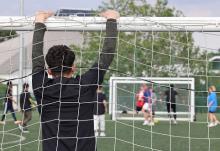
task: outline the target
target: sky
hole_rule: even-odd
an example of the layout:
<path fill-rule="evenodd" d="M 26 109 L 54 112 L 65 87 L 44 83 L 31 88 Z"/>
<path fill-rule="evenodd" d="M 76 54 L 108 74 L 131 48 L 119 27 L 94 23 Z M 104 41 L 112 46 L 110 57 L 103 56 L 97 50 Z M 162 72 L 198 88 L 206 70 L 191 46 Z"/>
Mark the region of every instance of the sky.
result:
<path fill-rule="evenodd" d="M 110 1 L 108 0 L 24 0 L 24 15 L 28 16 L 32 16 L 37 10 L 50 10 L 55 11 L 59 9 L 60 8 L 84 8 L 88 9 L 92 8 L 94 9 L 101 5 L 102 1 Z M 220 0 L 168 0 L 169 4 L 167 4 L 171 7 L 174 7 L 179 10 L 183 11 L 184 15 L 190 17 L 216 17 L 220 16 L 220 10 L 219 8 L 220 4 Z M 197 45 L 214 49 L 220 49 L 220 33 L 217 33 L 219 36 L 210 36 L 202 34 L 194 34 L 195 41 L 196 45 Z M 0 7 L 0 15 L 3 16 L 10 16 L 19 15 L 19 1 L 21 0 L 0 0 L 2 1 Z M 149 3 L 153 4 L 157 1 L 155 0 L 147 0 Z"/>
<path fill-rule="evenodd" d="M 216 17 L 220 16 L 220 9 L 219 11 L 220 1 L 218 0 L 168 0 L 169 4 L 169 6 L 173 6 L 177 9 L 182 10 L 184 12 L 185 16 L 194 17 Z M 156 0 L 151 0 L 154 1 Z"/>
<path fill-rule="evenodd" d="M 102 1 L 110 1 L 108 0 L 24 0 L 24 14 L 27 15 L 33 15 L 35 11 L 39 10 L 43 10 L 47 9 L 54 10 L 54 11 L 60 8 L 96 8 L 100 5 Z M 204 0 L 168 0 L 169 4 L 169 6 L 174 7 L 178 9 L 183 11 L 186 16 L 204 16 L 213 17 L 220 16 L 220 10 L 219 8 L 220 4 L 220 0 L 210 0 L 212 1 Z M 2 1 L 0 7 L 0 15 L 8 15 L 6 16 L 15 15 L 19 15 L 19 1 L 21 0 L 0 0 Z M 155 3 L 156 0 L 146 0 L 151 3 Z"/>

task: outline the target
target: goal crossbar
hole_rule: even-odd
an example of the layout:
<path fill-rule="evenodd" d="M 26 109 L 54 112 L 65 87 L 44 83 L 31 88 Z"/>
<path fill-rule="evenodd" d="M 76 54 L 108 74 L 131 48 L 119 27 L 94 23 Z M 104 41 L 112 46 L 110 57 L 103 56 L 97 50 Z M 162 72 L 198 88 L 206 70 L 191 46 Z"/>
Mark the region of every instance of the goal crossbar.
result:
<path fill-rule="evenodd" d="M 140 31 L 147 32 L 152 31 L 171 32 L 180 31 L 184 32 L 188 31 L 193 32 L 220 32 L 220 17 L 120 17 L 118 20 L 118 27 L 120 31 Z M 106 20 L 102 17 L 86 17 L 71 16 L 67 17 L 50 17 L 46 23 L 48 30 L 57 31 L 100 31 L 105 30 L 105 24 Z M 0 30 L 9 30 L 24 31 L 28 31 L 33 30 L 34 26 L 34 17 L 18 16 L 0 16 Z"/>

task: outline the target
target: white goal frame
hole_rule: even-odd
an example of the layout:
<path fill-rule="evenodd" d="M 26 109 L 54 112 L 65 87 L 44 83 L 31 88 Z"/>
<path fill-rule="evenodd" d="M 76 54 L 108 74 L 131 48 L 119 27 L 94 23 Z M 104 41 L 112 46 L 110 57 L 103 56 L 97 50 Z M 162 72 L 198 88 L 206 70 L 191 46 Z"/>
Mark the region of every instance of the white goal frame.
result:
<path fill-rule="evenodd" d="M 118 20 L 118 29 L 121 31 L 126 31 L 130 32 L 133 31 L 140 31 L 147 32 L 147 31 L 175 32 L 179 31 L 186 32 L 220 32 L 220 17 L 120 17 Z M 48 30 L 61 31 L 101 31 L 105 30 L 105 25 L 106 19 L 102 17 L 80 17 L 76 16 L 62 17 L 57 16 L 47 19 L 46 25 Z M 5 30 L 28 31 L 32 31 L 34 28 L 34 17 L 22 16 L 0 16 L 0 30 Z"/>
<path fill-rule="evenodd" d="M 194 78 L 185 78 L 157 77 L 150 78 L 146 77 L 111 77 L 109 83 L 109 114 L 112 115 L 112 120 L 143 120 L 143 118 L 135 117 L 117 117 L 117 113 L 121 111 L 117 111 L 117 84 L 120 83 L 135 83 L 139 84 L 144 83 L 150 83 L 147 81 L 150 81 L 157 84 L 189 84 L 190 86 L 189 88 L 191 91 L 190 99 L 191 101 L 189 105 L 190 112 L 178 112 L 177 110 L 177 114 L 182 114 L 189 115 L 188 118 L 178 118 L 178 120 L 183 121 L 189 121 L 193 122 L 195 117 L 195 82 Z M 157 112 L 156 110 L 156 114 L 160 115 L 164 115 L 168 113 L 166 112 Z M 157 118 L 160 120 L 170 120 L 167 118 Z"/>

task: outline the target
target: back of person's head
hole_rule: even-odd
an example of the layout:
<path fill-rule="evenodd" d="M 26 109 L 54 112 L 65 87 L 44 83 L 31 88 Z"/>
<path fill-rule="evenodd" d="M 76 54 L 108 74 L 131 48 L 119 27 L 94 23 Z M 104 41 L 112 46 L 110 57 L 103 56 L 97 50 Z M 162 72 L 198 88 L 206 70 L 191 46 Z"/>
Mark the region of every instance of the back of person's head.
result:
<path fill-rule="evenodd" d="M 8 81 L 7 84 L 7 86 L 12 86 L 12 81 Z"/>
<path fill-rule="evenodd" d="M 209 87 L 209 92 L 215 92 L 216 91 L 216 87 L 213 85 Z"/>
<path fill-rule="evenodd" d="M 170 88 L 174 88 L 174 84 L 170 84 Z"/>
<path fill-rule="evenodd" d="M 53 75 L 61 75 L 63 73 L 67 73 L 71 71 L 75 60 L 75 55 L 74 53 L 68 46 L 64 45 L 56 45 L 52 47 L 51 47 L 46 55 L 46 60 L 47 64 Z"/>
<path fill-rule="evenodd" d="M 7 93 L 12 92 L 12 88 L 13 86 L 12 81 L 8 81 L 7 84 L 7 90 L 6 88 Z"/>
<path fill-rule="evenodd" d="M 29 88 L 29 84 L 28 83 L 24 83 L 23 86 L 23 91 L 25 91 Z"/>
<path fill-rule="evenodd" d="M 149 89 L 148 88 L 147 84 L 143 83 L 145 84 L 142 84 L 142 88 L 145 90 Z"/>
<path fill-rule="evenodd" d="M 12 82 L 13 81 L 8 81 L 7 84 L 7 88 L 11 89 L 13 85 Z"/>

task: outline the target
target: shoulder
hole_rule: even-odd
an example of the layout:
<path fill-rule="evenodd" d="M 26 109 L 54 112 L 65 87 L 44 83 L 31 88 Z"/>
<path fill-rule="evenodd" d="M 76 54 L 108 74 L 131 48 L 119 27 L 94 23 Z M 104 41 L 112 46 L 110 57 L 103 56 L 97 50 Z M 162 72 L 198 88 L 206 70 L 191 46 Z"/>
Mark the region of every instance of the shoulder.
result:
<path fill-rule="evenodd" d="M 211 92 L 208 96 L 209 99 L 214 99 L 216 96 L 216 94 L 212 92 L 212 94 Z"/>
<path fill-rule="evenodd" d="M 106 97 L 105 93 L 102 93 L 103 97 Z"/>
<path fill-rule="evenodd" d="M 212 94 L 210 94 L 214 97 L 217 97 L 216 92 L 212 92 Z"/>
<path fill-rule="evenodd" d="M 103 96 L 104 95 L 106 95 L 102 92 L 99 92 L 99 94 Z"/>
<path fill-rule="evenodd" d="M 25 97 L 25 93 L 22 92 L 20 95 L 20 99 L 21 97 L 22 99 Z"/>
<path fill-rule="evenodd" d="M 100 97 L 104 97 L 106 95 L 102 92 L 98 92 L 98 94 Z"/>
<path fill-rule="evenodd" d="M 215 92 L 212 92 L 208 95 L 213 96 L 217 95 L 216 94 Z"/>

